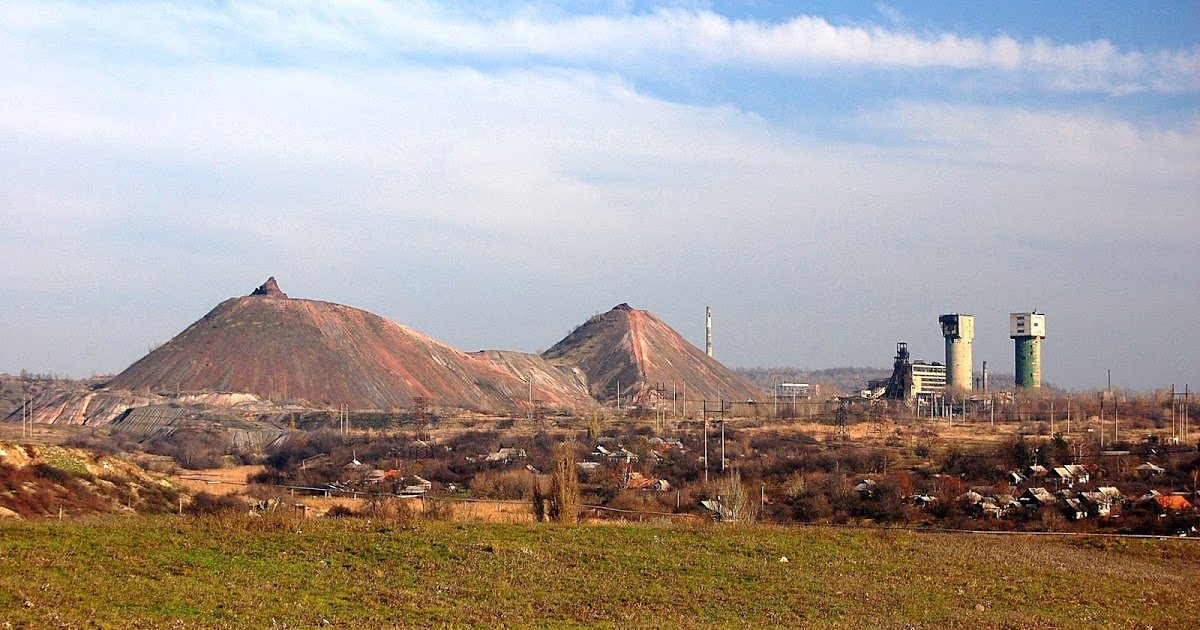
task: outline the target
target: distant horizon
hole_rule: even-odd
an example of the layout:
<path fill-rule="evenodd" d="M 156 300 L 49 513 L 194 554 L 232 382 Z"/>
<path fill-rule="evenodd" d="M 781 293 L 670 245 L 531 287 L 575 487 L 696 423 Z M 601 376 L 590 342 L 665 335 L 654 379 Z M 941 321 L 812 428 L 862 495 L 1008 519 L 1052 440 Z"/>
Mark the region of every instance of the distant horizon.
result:
<path fill-rule="evenodd" d="M 0 263 L 0 371 L 117 372 L 230 296 L 242 295 L 273 274 L 289 295 L 354 305 L 458 347 L 542 351 L 589 314 L 626 302 L 651 311 L 703 348 L 705 306 L 713 307 L 716 357 L 728 366 L 890 364 L 897 340 L 923 360 L 943 357 L 938 315 L 959 312 L 976 315 L 975 361 L 1008 366 L 1014 361 L 1007 314 L 1034 309 L 1047 315 L 1042 380 L 1076 390 L 1116 384 L 1139 391 L 1200 380 L 1200 71 L 1200 3 L 1044 2 L 971 3 L 693 2 L 294 3 L 264 0 L 180 4 L 11 0 L 0 7 Z"/>

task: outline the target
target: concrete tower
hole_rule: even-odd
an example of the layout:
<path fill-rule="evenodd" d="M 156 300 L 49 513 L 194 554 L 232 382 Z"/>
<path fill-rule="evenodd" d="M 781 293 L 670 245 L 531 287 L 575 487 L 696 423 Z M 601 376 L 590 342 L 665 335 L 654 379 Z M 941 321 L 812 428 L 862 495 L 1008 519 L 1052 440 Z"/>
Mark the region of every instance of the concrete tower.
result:
<path fill-rule="evenodd" d="M 713 357 L 713 344 L 712 321 L 711 306 L 706 306 L 706 346 L 705 350 L 708 357 Z"/>
<path fill-rule="evenodd" d="M 973 365 L 974 316 L 966 314 L 947 314 L 939 317 L 939 321 L 945 341 L 945 362 L 947 370 L 947 390 L 963 392 L 972 390 Z"/>
<path fill-rule="evenodd" d="M 1019 388 L 1041 388 L 1041 343 L 1046 334 L 1045 315 L 1034 312 L 1010 313 L 1010 337 L 1015 340 L 1015 385 Z"/>

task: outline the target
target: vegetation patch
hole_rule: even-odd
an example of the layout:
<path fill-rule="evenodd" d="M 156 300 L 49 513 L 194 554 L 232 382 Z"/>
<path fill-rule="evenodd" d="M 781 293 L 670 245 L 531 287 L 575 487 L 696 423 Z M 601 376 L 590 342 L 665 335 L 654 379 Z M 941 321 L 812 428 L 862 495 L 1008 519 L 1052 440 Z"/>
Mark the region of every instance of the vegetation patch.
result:
<path fill-rule="evenodd" d="M 362 519 L 302 520 L 275 513 L 255 518 L 227 512 L 203 516 L 116 518 L 0 523 L 0 621 L 31 627 L 89 625 L 128 627 L 245 627 L 505 625 L 749 626 L 854 627 L 1180 627 L 1200 614 L 1194 569 L 1200 565 L 1200 544 L 1174 540 L 1125 540 L 1093 543 L 1089 538 L 971 535 L 767 526 L 697 527 L 525 524 L 396 523 Z"/>

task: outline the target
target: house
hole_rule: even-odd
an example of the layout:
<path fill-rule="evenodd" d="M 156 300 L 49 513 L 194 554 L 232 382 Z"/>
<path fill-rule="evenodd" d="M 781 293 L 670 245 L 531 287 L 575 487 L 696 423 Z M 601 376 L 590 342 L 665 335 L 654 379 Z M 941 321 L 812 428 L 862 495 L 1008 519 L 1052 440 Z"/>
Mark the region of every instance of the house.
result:
<path fill-rule="evenodd" d="M 1159 494 L 1152 499 L 1159 511 L 1163 513 L 1176 513 L 1186 511 L 1192 507 L 1185 497 L 1178 495 L 1165 495 Z"/>
<path fill-rule="evenodd" d="M 866 499 L 873 498 L 875 495 L 877 487 L 877 483 L 873 480 L 865 479 L 854 487 L 861 499 Z"/>
<path fill-rule="evenodd" d="M 1025 481 L 1025 477 L 1021 473 L 1017 471 L 1010 471 L 1007 475 L 1007 481 L 1013 485 L 1019 485 Z"/>
<path fill-rule="evenodd" d="M 1151 477 L 1165 474 L 1166 470 L 1152 463 L 1148 462 L 1138 466 L 1133 469 L 1140 474 L 1147 477 Z"/>
<path fill-rule="evenodd" d="M 1005 510 L 998 503 L 995 498 L 989 497 L 983 499 L 976 507 L 981 515 L 988 518 L 994 518 L 999 519 L 1004 516 Z"/>
<path fill-rule="evenodd" d="M 595 457 L 600 457 L 614 461 L 623 461 L 626 463 L 631 463 L 638 460 L 638 456 L 627 449 L 623 447 L 617 446 L 613 449 L 607 448 L 599 444 L 591 455 Z"/>
<path fill-rule="evenodd" d="M 486 456 L 485 462 L 499 462 L 510 463 L 514 460 L 526 457 L 526 450 L 517 448 L 508 447 L 501 448 L 497 451 Z"/>
<path fill-rule="evenodd" d="M 1086 505 L 1078 498 L 1067 498 L 1063 500 L 1062 509 L 1067 518 L 1074 521 L 1082 520 L 1088 516 L 1088 511 Z"/>
<path fill-rule="evenodd" d="M 736 518 L 732 510 L 726 507 L 724 503 L 719 499 L 705 500 L 701 501 L 701 506 L 708 510 L 716 521 L 721 522 L 735 522 Z"/>
<path fill-rule="evenodd" d="M 387 475 L 387 473 L 381 469 L 373 469 L 364 475 L 364 481 L 372 483 L 380 483 Z"/>
<path fill-rule="evenodd" d="M 1079 493 L 1080 500 L 1089 508 L 1089 512 L 1103 518 L 1111 516 L 1113 507 L 1119 505 L 1123 498 L 1120 492 L 1114 487 L 1103 487 L 1093 491 Z"/>
<path fill-rule="evenodd" d="M 1046 489 L 1041 487 L 1029 488 L 1019 497 L 1020 503 L 1025 506 L 1036 508 L 1054 504 L 1058 502 L 1058 499 Z"/>
<path fill-rule="evenodd" d="M 1039 464 L 1035 464 L 1028 467 L 1023 471 L 1023 475 L 1026 479 L 1043 478 L 1049 474 L 1047 469 L 1043 466 Z"/>
<path fill-rule="evenodd" d="M 650 478 L 645 477 L 641 472 L 630 472 L 625 475 L 624 485 L 626 489 L 635 490 L 644 490 L 652 487 L 655 480 Z"/>
<path fill-rule="evenodd" d="M 670 490 L 670 483 L 663 479 L 657 479 L 645 477 L 641 472 L 631 471 L 625 475 L 625 488 L 632 490 L 642 490 L 664 492 Z"/>
<path fill-rule="evenodd" d="M 1090 477 L 1088 471 L 1082 466 L 1072 464 L 1053 468 L 1050 475 L 1051 478 L 1068 487 L 1072 487 L 1077 483 L 1086 483 Z"/>
<path fill-rule="evenodd" d="M 966 505 L 971 506 L 977 505 L 983 501 L 985 497 L 981 494 L 972 490 L 958 496 L 956 500 Z"/>
<path fill-rule="evenodd" d="M 321 467 L 328 467 L 332 466 L 332 462 L 328 454 L 318 454 L 300 461 L 300 470 L 304 470 L 313 469 Z"/>

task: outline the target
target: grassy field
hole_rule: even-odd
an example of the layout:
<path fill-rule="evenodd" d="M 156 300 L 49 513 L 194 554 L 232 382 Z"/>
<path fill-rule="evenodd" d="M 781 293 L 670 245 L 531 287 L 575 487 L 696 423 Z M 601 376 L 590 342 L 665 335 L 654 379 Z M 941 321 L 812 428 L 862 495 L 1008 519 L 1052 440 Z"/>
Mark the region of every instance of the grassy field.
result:
<path fill-rule="evenodd" d="M 1200 545 L 1185 541 L 1007 537 L 812 528 L 522 525 L 425 522 L 407 525 L 353 519 L 305 520 L 237 517 L 109 517 L 75 520 L 0 523 L 0 627 L 358 627 L 504 625 L 891 627 L 1116 627 L 1195 628 L 1200 617 Z"/>

